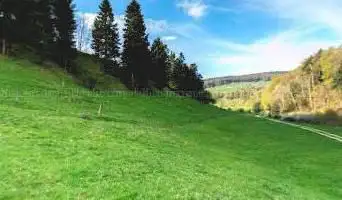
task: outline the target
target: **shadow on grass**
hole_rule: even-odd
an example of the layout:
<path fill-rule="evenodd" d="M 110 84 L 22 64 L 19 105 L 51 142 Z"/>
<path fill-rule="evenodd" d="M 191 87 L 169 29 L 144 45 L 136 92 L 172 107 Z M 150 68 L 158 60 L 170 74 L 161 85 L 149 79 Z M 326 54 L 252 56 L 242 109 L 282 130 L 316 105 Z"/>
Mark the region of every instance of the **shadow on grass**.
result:
<path fill-rule="evenodd" d="M 80 116 L 81 119 L 89 121 L 102 121 L 107 122 L 120 123 L 133 124 L 137 124 L 140 122 L 136 120 L 124 119 L 120 119 L 115 117 L 107 116 L 103 116 L 105 115 L 99 116 L 93 115 L 86 113 L 82 113 Z"/>

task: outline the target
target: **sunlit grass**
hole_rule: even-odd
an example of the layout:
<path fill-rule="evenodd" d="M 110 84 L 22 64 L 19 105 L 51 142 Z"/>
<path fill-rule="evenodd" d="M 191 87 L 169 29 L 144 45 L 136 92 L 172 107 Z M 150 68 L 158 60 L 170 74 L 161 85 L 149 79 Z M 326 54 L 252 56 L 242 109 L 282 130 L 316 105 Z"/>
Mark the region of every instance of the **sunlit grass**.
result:
<path fill-rule="evenodd" d="M 53 73 L 49 70 L 42 70 L 32 64 L 0 58 L 0 86 L 10 91 L 39 90 L 35 95 L 3 95 L 0 100 L 0 199 L 285 199 L 342 199 L 342 176 L 340 172 L 342 164 L 342 144 L 295 128 L 259 119 L 247 115 L 224 111 L 209 105 L 202 105 L 190 99 L 172 96 L 150 97 L 125 93 L 113 95 L 91 95 L 85 90 L 73 84 L 70 78 L 57 71 Z M 81 93 L 73 96 L 67 88 L 77 88 Z M 59 95 L 51 93 L 43 93 L 47 90 L 60 91 Z M 97 113 L 101 104 L 102 112 Z"/>

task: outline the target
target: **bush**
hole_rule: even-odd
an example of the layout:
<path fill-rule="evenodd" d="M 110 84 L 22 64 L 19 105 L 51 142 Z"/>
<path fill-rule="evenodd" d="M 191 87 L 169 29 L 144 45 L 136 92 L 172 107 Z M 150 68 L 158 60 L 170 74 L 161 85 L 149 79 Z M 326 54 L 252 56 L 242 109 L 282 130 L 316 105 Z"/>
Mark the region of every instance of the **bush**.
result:
<path fill-rule="evenodd" d="M 246 111 L 242 108 L 239 108 L 237 111 L 241 113 L 244 113 Z"/>
<path fill-rule="evenodd" d="M 87 113 L 80 113 L 80 118 L 84 120 L 92 120 L 92 118 L 91 114 Z"/>
<path fill-rule="evenodd" d="M 271 104 L 270 109 L 270 113 L 271 117 L 278 118 L 280 117 L 280 113 L 281 113 L 280 109 L 280 105 L 276 102 L 275 102 Z"/>
<path fill-rule="evenodd" d="M 323 114 L 319 116 L 321 122 L 329 124 L 342 124 L 342 120 L 338 113 L 338 112 L 335 111 L 330 109 L 331 110 L 328 110 Z"/>
<path fill-rule="evenodd" d="M 261 102 L 258 102 L 254 103 L 254 104 L 252 108 L 252 112 L 258 114 L 262 112 L 262 107 Z"/>

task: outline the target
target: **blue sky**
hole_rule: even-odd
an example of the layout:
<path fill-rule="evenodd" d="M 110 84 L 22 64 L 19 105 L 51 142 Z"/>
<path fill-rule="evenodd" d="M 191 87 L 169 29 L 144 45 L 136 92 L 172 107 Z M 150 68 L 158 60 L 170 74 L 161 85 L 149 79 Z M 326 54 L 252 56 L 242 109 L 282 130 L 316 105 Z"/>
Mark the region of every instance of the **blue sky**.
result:
<path fill-rule="evenodd" d="M 326 48 L 342 44 L 342 0 L 213 0 L 140 0 L 151 40 L 159 36 L 168 44 L 171 49 L 177 52 L 184 52 L 188 62 L 198 63 L 200 72 L 206 77 L 222 76 L 281 70 L 289 70 L 298 66 L 304 58 L 322 48 Z M 101 0 L 75 0 L 77 12 L 87 18 L 87 22 L 90 28 L 98 10 L 98 6 Z M 119 27 L 123 28 L 123 15 L 129 0 L 111 0 Z"/>

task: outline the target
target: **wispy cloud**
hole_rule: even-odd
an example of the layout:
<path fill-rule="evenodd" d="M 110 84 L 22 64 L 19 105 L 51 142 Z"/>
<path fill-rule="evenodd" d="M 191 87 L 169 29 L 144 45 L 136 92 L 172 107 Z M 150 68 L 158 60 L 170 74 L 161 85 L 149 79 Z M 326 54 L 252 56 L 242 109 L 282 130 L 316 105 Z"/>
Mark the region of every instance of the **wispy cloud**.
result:
<path fill-rule="evenodd" d="M 186 14 L 196 19 L 200 18 L 205 15 L 208 8 L 208 5 L 206 4 L 201 0 L 179 0 L 177 4 L 177 7 L 179 7 L 183 9 Z"/>
<path fill-rule="evenodd" d="M 228 45 L 221 50 L 226 49 L 227 53 L 221 53 L 214 55 L 210 58 L 215 64 L 217 66 L 216 71 L 227 72 L 230 74 L 243 74 L 268 71 L 288 70 L 296 68 L 306 57 L 316 52 L 321 48 L 327 48 L 331 46 L 337 45 L 337 41 L 326 39 L 319 40 L 313 39 L 305 39 L 315 32 L 306 32 L 303 30 L 300 29 L 288 31 L 271 36 L 249 44 L 240 44 Z"/>
<path fill-rule="evenodd" d="M 169 26 L 166 20 L 156 20 L 148 18 L 145 22 L 146 24 L 147 32 L 153 34 L 160 34 L 164 32 L 169 29 Z M 78 13 L 79 18 L 80 17 L 84 17 L 88 28 L 91 30 L 93 27 L 93 25 L 97 15 L 96 13 Z M 123 34 L 123 30 L 125 25 L 125 16 L 123 15 L 116 15 L 115 18 L 115 22 L 117 23 L 120 34 L 121 35 Z"/>
<path fill-rule="evenodd" d="M 300 1 L 296 0 L 243 0 L 246 8 L 251 9 L 263 11 L 272 14 L 276 17 L 289 20 L 293 22 L 299 24 L 299 23 L 309 25 L 323 25 L 328 27 L 341 34 L 342 34 L 342 25 L 341 21 L 342 17 L 342 0 L 301 0 Z"/>
<path fill-rule="evenodd" d="M 278 19 L 279 23 L 286 24 L 287 28 L 262 38 L 257 38 L 253 41 L 248 43 L 243 43 L 227 38 L 223 39 L 212 36 L 205 38 L 201 38 L 202 45 L 206 46 L 206 50 L 201 56 L 197 50 L 197 57 L 203 59 L 202 63 L 212 64 L 205 70 L 207 76 L 220 76 L 228 74 L 243 74 L 267 71 L 284 70 L 289 70 L 297 67 L 305 58 L 323 48 L 340 45 L 342 42 L 342 24 L 340 19 L 342 19 L 342 0 L 326 0 L 323 2 L 319 0 L 242 0 L 242 12 L 248 12 L 250 11 L 263 13 L 268 15 L 268 17 Z"/>
<path fill-rule="evenodd" d="M 199 22 L 189 22 L 185 23 L 160 20 L 147 19 L 146 23 L 148 30 L 152 35 L 159 36 L 176 52 L 183 51 L 190 62 L 198 62 L 200 66 L 200 70 L 206 77 L 219 76 L 231 74 L 241 74 L 268 71 L 283 70 L 288 70 L 297 67 L 306 57 L 322 48 L 339 45 L 342 40 L 342 0 L 336 0 L 301 0 L 239 0 L 239 5 L 234 5 L 240 13 L 254 11 L 251 13 L 260 13 L 265 15 L 269 18 L 277 19 L 278 24 L 282 24 L 281 29 L 276 30 L 270 30 L 271 34 L 258 38 L 254 38 L 254 41 L 246 42 L 241 42 L 238 37 L 233 38 L 219 38 L 214 34 L 213 30 L 204 29 Z M 236 12 L 235 8 L 224 7 L 228 4 L 221 4 L 216 2 L 223 0 L 177 0 L 177 7 L 182 9 L 186 14 L 196 19 L 198 19 L 213 12 Z M 117 16 L 116 18 L 121 30 L 124 25 L 124 16 Z M 86 13 L 89 23 L 91 25 L 96 15 L 90 13 Z"/>
<path fill-rule="evenodd" d="M 165 20 L 161 20 L 147 19 L 146 22 L 147 32 L 149 33 L 156 34 L 160 34 L 168 30 L 169 29 L 169 25 L 167 21 Z"/>
<path fill-rule="evenodd" d="M 172 41 L 177 39 L 177 36 L 163 36 L 161 39 L 164 41 Z"/>
<path fill-rule="evenodd" d="M 318 38 L 314 36 L 318 33 L 327 30 L 319 27 L 313 27 L 301 26 L 292 29 L 279 32 L 256 40 L 249 43 L 241 43 L 231 40 L 223 38 L 219 38 L 209 33 L 202 33 L 206 30 L 189 29 L 188 35 L 192 35 L 192 40 L 186 39 L 186 44 L 179 44 L 181 48 L 186 50 L 185 52 L 191 62 L 199 62 L 202 71 L 206 77 L 229 75 L 237 75 L 269 71 L 289 70 L 298 67 L 303 60 L 310 55 L 316 52 L 321 48 L 325 49 L 329 47 L 338 45 L 342 41 L 334 38 Z"/>

